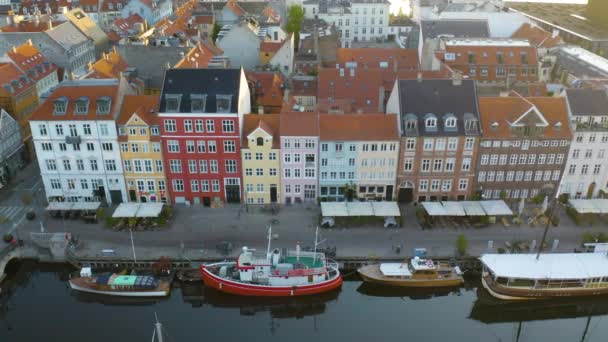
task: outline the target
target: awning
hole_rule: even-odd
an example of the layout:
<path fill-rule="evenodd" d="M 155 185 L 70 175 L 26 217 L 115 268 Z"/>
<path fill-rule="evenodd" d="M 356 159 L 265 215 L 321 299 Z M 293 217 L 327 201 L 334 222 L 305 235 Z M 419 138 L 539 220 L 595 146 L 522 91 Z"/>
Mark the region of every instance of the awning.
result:
<path fill-rule="evenodd" d="M 371 203 L 375 216 L 388 217 L 399 217 L 401 213 L 398 206 L 396 202 L 384 201 L 386 202 L 371 202 Z"/>
<path fill-rule="evenodd" d="M 137 209 L 136 217 L 146 218 L 153 217 L 158 217 L 162 211 L 163 205 L 163 203 L 140 203 L 138 211 Z"/>
<path fill-rule="evenodd" d="M 574 208 L 577 212 L 581 214 L 592 213 L 601 213 L 600 208 L 596 207 L 594 204 L 595 200 L 579 199 L 570 199 L 569 202 L 570 206 Z"/>
<path fill-rule="evenodd" d="M 448 216 L 465 216 L 465 211 L 462 206 L 459 202 L 442 202 L 442 204 Z"/>
<path fill-rule="evenodd" d="M 345 202 L 321 202 L 322 216 L 325 217 L 344 217 L 349 216 L 347 208 Z"/>
<path fill-rule="evenodd" d="M 122 218 L 135 217 L 138 209 L 139 209 L 139 204 L 137 203 L 121 203 L 116 209 L 111 217 L 116 218 Z"/>
<path fill-rule="evenodd" d="M 461 201 L 463 202 L 459 202 L 462 206 L 467 216 L 484 216 L 487 214 L 486 213 L 480 203 L 476 201 Z"/>
<path fill-rule="evenodd" d="M 437 202 L 421 202 L 422 205 L 428 214 L 428 215 L 433 216 L 448 216 L 447 212 L 441 203 Z"/>
<path fill-rule="evenodd" d="M 374 216 L 374 212 L 372 206 L 370 202 L 347 202 L 346 205 L 347 211 L 349 216 Z"/>
<path fill-rule="evenodd" d="M 488 216 L 496 216 L 513 215 L 513 212 L 511 210 L 503 200 L 488 200 L 486 201 L 481 201 L 479 202 Z"/>
<path fill-rule="evenodd" d="M 100 207 L 101 203 L 99 202 L 74 202 L 73 205 L 72 210 L 94 211 L 95 211 Z"/>
<path fill-rule="evenodd" d="M 50 202 L 46 209 L 46 210 L 51 211 L 66 211 L 71 210 L 74 204 L 74 202 Z"/>
<path fill-rule="evenodd" d="M 597 208 L 600 213 L 604 214 L 608 213 L 608 199 L 594 199 L 589 201 L 593 201 L 593 205 Z"/>

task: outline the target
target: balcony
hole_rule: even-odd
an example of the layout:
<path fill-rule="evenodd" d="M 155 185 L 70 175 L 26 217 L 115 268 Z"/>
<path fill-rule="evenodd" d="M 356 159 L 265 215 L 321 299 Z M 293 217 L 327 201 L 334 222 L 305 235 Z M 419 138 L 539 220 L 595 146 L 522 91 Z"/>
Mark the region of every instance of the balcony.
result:
<path fill-rule="evenodd" d="M 79 136 L 66 136 L 65 138 L 65 142 L 68 144 L 80 144 L 81 142 L 81 137 Z"/>
<path fill-rule="evenodd" d="M 584 122 L 578 123 L 574 122 L 573 124 L 576 132 L 608 132 L 608 123 L 597 123 L 599 122 L 592 123 L 588 123 L 590 122 L 582 123 Z"/>

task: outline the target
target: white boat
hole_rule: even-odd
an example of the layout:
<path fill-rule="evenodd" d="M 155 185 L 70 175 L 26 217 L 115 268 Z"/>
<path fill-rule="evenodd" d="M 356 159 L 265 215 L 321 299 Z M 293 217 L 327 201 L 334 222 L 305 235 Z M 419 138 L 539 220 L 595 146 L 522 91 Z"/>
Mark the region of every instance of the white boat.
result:
<path fill-rule="evenodd" d="M 151 276 L 142 276 L 128 275 L 108 274 L 92 275 L 90 268 L 86 267 L 81 270 L 80 277 L 73 278 L 69 280 L 69 284 L 72 289 L 79 291 L 103 295 L 130 297 L 163 297 L 168 295 L 171 289 L 170 282 L 165 280 L 161 280 Z"/>

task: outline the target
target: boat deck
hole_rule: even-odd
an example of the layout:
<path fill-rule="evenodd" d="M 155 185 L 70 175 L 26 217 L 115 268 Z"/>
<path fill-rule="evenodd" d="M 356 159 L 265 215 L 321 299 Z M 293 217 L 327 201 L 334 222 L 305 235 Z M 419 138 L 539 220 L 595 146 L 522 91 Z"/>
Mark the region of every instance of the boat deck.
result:
<path fill-rule="evenodd" d="M 284 258 L 284 262 L 294 264 L 299 263 L 303 264 L 308 268 L 319 268 L 324 266 L 323 260 L 319 258 L 317 258 L 302 256 L 299 259 L 295 256 L 288 256 Z"/>

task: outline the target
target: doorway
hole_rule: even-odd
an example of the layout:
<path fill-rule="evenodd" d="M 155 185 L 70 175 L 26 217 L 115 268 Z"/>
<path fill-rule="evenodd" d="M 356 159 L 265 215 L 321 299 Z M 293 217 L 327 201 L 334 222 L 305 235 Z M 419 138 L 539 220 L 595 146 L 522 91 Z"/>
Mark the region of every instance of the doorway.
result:
<path fill-rule="evenodd" d="M 271 203 L 276 203 L 277 201 L 277 185 L 275 184 L 271 184 L 270 187 L 270 199 Z"/>

